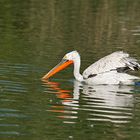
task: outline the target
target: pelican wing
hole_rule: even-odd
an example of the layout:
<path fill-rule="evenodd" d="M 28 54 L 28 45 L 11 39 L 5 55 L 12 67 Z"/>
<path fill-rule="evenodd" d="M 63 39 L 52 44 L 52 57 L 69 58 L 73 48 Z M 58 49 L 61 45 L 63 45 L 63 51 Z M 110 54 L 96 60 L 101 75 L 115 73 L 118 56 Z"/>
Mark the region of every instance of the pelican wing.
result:
<path fill-rule="evenodd" d="M 129 54 L 127 53 L 122 52 L 124 51 L 119 51 L 115 52 L 102 58 L 91 65 L 83 72 L 83 76 L 85 80 L 86 79 L 97 75 L 98 74 L 99 74 L 112 71 L 114 70 L 118 72 L 126 72 L 128 70 L 138 70 L 140 68 L 140 64 L 138 63 L 136 59 L 129 57 Z"/>

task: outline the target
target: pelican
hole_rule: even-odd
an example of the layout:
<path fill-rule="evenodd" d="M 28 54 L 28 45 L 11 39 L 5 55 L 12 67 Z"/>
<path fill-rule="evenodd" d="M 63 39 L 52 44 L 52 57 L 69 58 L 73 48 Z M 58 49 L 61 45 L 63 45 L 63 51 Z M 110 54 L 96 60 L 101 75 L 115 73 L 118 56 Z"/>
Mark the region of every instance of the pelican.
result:
<path fill-rule="evenodd" d="M 76 80 L 87 84 L 94 85 L 115 84 L 116 85 L 120 84 L 125 85 L 133 85 L 135 84 L 135 80 L 140 80 L 140 77 L 134 76 L 127 73 L 125 72 L 128 72 L 130 70 L 135 71 L 133 70 L 138 70 L 140 69 L 140 65 L 137 60 L 129 56 L 129 54 L 122 51 L 118 51 L 108 55 L 100 59 L 91 65 L 86 69 L 84 70 L 83 74 L 80 74 L 80 69 L 81 61 L 79 53 L 77 51 L 73 51 L 68 53 L 61 59 L 63 60 L 45 75 L 42 78 L 43 82 L 45 80 L 47 80 L 58 72 L 64 69 L 70 65 L 72 64 L 74 65 L 74 69 L 73 73 Z"/>

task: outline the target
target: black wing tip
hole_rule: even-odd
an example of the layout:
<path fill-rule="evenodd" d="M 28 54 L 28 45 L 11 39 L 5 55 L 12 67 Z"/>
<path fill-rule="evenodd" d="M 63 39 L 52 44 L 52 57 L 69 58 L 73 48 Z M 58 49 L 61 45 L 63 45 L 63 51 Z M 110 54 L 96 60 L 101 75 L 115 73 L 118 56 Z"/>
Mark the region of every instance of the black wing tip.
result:
<path fill-rule="evenodd" d="M 135 67 L 134 65 L 134 70 L 138 71 L 140 69 L 140 65 L 138 63 Z"/>

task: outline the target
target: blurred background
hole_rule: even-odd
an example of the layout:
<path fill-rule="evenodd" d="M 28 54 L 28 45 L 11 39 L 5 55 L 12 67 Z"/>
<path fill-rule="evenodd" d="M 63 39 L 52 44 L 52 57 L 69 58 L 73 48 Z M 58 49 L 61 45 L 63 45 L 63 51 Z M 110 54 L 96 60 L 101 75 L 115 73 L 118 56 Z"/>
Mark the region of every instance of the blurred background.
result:
<path fill-rule="evenodd" d="M 47 84 L 40 81 L 40 78 L 60 61 L 64 54 L 75 49 L 80 53 L 82 61 L 81 72 L 92 63 L 102 57 L 115 51 L 122 50 L 129 53 L 134 57 L 140 60 L 140 0 L 50 0 L 26 0 L 22 1 L 16 0 L 1 0 L 0 3 L 0 87 L 0 139 L 12 138 L 15 139 L 35 139 L 40 140 L 47 139 L 51 140 L 60 139 L 75 139 L 77 140 L 82 138 L 87 140 L 95 138 L 96 139 L 134 139 L 138 140 L 140 137 L 140 93 L 139 87 L 124 87 L 120 89 L 120 87 L 102 87 L 98 88 L 92 87 L 88 87 L 78 84 L 74 80 L 72 72 L 72 67 L 58 74 Z M 138 71 L 135 75 L 140 75 Z"/>

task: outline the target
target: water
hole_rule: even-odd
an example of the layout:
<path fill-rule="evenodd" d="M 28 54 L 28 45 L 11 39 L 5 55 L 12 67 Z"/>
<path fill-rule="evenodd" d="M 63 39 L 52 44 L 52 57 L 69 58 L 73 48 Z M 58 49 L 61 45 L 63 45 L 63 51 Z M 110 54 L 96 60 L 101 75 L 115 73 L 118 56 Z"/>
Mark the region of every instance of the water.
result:
<path fill-rule="evenodd" d="M 136 140 L 140 139 L 140 86 L 92 86 L 84 85 L 74 80 L 72 73 L 72 67 L 65 70 L 55 76 L 47 83 L 41 81 L 40 78 L 60 61 L 64 54 L 72 50 L 76 50 L 80 53 L 82 60 L 81 72 L 88 66 L 100 58 L 114 51 L 121 50 L 126 51 L 136 58 L 140 60 L 140 8 L 140 3 L 138 0 L 132 1 L 127 0 L 111 1 L 59 1 L 52 0 L 52 1 L 45 0 L 37 1 L 20 1 L 20 3 L 16 0 L 8 0 L 0 2 L 0 52 L 0 140 L 11 139 L 15 140 L 19 139 L 40 140 L 46 139 L 53 140 L 57 139 L 64 140 L 85 140 L 101 139 L 106 140 L 119 139 Z M 140 72 L 132 73 L 139 76 Z"/>

